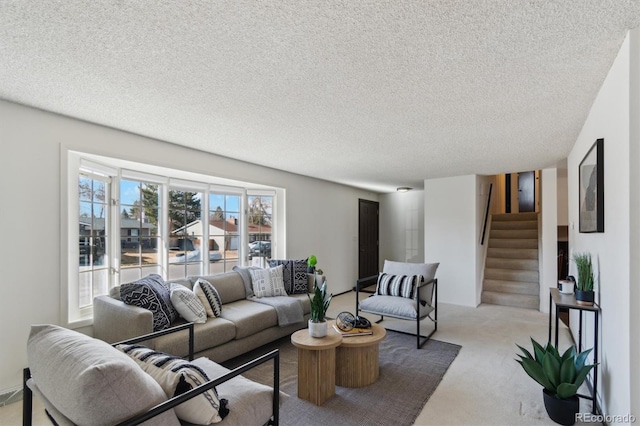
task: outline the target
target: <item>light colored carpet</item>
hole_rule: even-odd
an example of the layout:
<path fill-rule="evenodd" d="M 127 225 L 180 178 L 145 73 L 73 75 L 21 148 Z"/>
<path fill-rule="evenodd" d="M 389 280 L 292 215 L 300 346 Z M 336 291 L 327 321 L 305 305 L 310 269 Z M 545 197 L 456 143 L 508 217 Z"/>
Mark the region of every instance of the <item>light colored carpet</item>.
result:
<path fill-rule="evenodd" d="M 483 304 L 475 308 L 440 303 L 438 314 L 438 331 L 433 335 L 434 339 L 461 345 L 462 349 L 416 420 L 415 425 L 493 426 L 498 425 L 557 425 L 547 416 L 542 399 L 542 387 L 530 379 L 515 360 L 518 349 L 516 343 L 524 347 L 530 347 L 530 336 L 540 342 L 546 342 L 548 338 L 548 314 L 532 310 L 495 305 Z M 334 316 L 344 310 L 355 312 L 355 293 L 348 293 L 333 299 L 328 315 Z M 385 327 L 411 331 L 416 326 L 407 321 L 384 319 Z M 568 329 L 561 324 L 559 348 L 567 348 L 571 341 Z M 581 412 L 591 412 L 590 401 L 580 400 Z M 425 320 L 424 332 L 428 329 L 430 321 Z M 371 316 L 371 321 L 379 318 Z"/>
<path fill-rule="evenodd" d="M 556 425 L 548 417 L 543 407 L 541 387 L 528 377 L 515 361 L 517 350 L 515 343 L 529 346 L 529 335 L 540 341 L 546 341 L 548 330 L 547 314 L 531 310 L 492 305 L 481 305 L 476 308 L 441 304 L 439 311 L 439 328 L 434 339 L 461 345 L 461 350 L 416 420 L 417 425 Z M 21 401 L 0 408 L 0 425 L 21 426 Z M 349 293 L 334 298 L 328 314 L 335 317 L 341 311 L 354 311 L 355 293 Z M 48 424 L 40 403 L 36 400 L 34 404 L 34 425 Z M 563 325 L 560 336 L 560 347 L 566 348 L 570 341 L 568 331 Z M 588 412 L 591 408 L 581 399 L 581 411 Z M 397 321 L 397 326 L 407 326 L 405 322 Z"/>

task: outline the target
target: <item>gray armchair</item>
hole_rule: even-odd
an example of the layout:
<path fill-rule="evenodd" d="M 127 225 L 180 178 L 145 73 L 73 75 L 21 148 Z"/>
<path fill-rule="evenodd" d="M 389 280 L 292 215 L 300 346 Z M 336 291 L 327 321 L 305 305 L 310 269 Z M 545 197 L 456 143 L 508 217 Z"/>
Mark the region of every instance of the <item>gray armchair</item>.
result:
<path fill-rule="evenodd" d="M 407 263 L 386 260 L 381 274 L 356 280 L 356 316 L 361 312 L 379 315 L 380 319 L 377 323 L 383 322 L 385 316 L 416 322 L 416 329 L 417 349 L 421 348 L 437 329 L 437 281 L 435 274 L 439 263 Z M 420 331 L 421 321 L 428 317 L 434 324 L 432 331 L 427 335 L 422 335 Z M 376 291 L 371 295 L 360 300 L 362 289 L 373 284 L 377 283 Z"/>

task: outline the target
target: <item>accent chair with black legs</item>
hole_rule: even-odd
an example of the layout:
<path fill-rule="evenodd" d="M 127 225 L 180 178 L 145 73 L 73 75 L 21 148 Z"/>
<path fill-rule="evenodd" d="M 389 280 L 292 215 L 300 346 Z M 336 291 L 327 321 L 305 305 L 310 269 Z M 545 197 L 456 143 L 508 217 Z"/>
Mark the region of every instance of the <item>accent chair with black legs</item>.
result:
<path fill-rule="evenodd" d="M 416 332 L 407 334 L 415 335 L 417 340 L 417 349 L 421 348 L 437 329 L 437 281 L 435 274 L 439 263 L 410 263 L 385 260 L 383 271 L 377 275 L 360 279 L 356 283 L 356 316 L 361 312 L 379 315 L 381 319 L 377 323 L 383 322 L 385 316 L 416 322 Z M 420 333 L 421 321 L 428 317 L 433 323 L 433 329 L 427 336 Z M 360 299 L 360 295 L 365 287 L 370 286 L 376 282 L 376 289 L 374 293 Z"/>

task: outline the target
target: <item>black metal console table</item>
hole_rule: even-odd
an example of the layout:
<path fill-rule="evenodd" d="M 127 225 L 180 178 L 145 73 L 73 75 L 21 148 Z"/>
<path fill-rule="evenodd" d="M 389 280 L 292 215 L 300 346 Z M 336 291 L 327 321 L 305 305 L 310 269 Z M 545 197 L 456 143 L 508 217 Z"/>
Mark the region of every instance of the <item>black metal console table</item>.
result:
<path fill-rule="evenodd" d="M 599 318 L 600 308 L 596 303 L 592 306 L 587 306 L 578 304 L 575 298 L 574 294 L 563 294 L 559 292 L 558 288 L 550 288 L 549 311 L 549 342 L 552 342 L 552 306 L 555 302 L 555 347 L 558 348 L 558 335 L 559 319 L 558 315 L 560 308 L 574 309 L 579 311 L 578 346 L 578 352 L 582 352 L 582 317 L 584 311 L 593 312 L 594 316 L 594 339 L 593 354 L 595 367 L 593 369 L 593 387 L 591 396 L 579 394 L 577 396 L 592 401 L 592 414 L 598 414 L 596 397 L 597 393 L 598 373 L 598 346 Z"/>

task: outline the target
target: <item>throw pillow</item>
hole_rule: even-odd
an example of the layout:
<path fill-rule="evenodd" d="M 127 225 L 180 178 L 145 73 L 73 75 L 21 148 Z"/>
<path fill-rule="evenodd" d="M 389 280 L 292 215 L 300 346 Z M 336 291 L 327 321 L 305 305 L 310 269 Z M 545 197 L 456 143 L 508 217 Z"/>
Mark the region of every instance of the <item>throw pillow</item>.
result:
<path fill-rule="evenodd" d="M 196 281 L 194 288 L 194 292 L 200 300 L 205 309 L 207 316 L 212 317 L 220 317 L 222 309 L 222 303 L 219 294 L 213 285 L 207 281 L 201 278 Z"/>
<path fill-rule="evenodd" d="M 271 259 L 268 266 L 273 267 L 283 265 L 283 279 L 285 290 L 288 294 L 304 294 L 309 292 L 308 286 L 307 269 L 307 260 L 283 260 Z"/>
<path fill-rule="evenodd" d="M 172 283 L 170 287 L 171 290 L 170 297 L 171 302 L 182 318 L 189 322 L 202 323 L 206 323 L 207 314 L 205 308 L 196 294 L 188 288 L 179 284 Z"/>
<path fill-rule="evenodd" d="M 142 369 L 157 381 L 169 398 L 180 395 L 210 380 L 202 369 L 181 358 L 162 353 L 140 345 L 118 345 L 117 348 L 126 354 L 139 364 Z M 214 388 L 179 405 L 174 409 L 178 418 L 186 422 L 203 425 L 220 422 L 229 412 L 226 399 L 220 399 L 217 392 Z"/>
<path fill-rule="evenodd" d="M 249 271 L 251 275 L 253 284 L 253 289 L 256 297 L 260 298 L 262 297 L 287 296 L 284 286 L 283 277 L 283 266 L 280 265 L 274 268 L 253 270 Z"/>
<path fill-rule="evenodd" d="M 166 329 L 170 327 L 171 323 L 177 319 L 178 315 L 170 300 L 170 289 L 161 276 L 157 274 L 151 274 L 137 281 L 120 285 L 120 293 L 121 299 L 124 303 L 150 310 L 153 314 L 153 331 L 158 331 Z"/>
<path fill-rule="evenodd" d="M 245 290 L 246 298 L 254 296 L 253 287 L 251 277 L 250 270 L 255 270 L 262 269 L 254 266 L 246 267 L 242 267 L 237 265 L 232 268 L 235 272 L 239 273 L 243 280 L 245 286 Z"/>
<path fill-rule="evenodd" d="M 410 298 L 414 298 L 416 287 L 418 282 L 422 282 L 422 276 L 412 275 L 414 276 L 398 275 L 393 275 L 385 273 L 380 273 L 378 278 L 376 294 L 385 295 L 396 296 Z"/>

